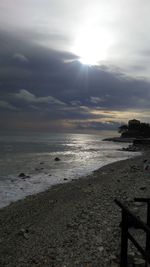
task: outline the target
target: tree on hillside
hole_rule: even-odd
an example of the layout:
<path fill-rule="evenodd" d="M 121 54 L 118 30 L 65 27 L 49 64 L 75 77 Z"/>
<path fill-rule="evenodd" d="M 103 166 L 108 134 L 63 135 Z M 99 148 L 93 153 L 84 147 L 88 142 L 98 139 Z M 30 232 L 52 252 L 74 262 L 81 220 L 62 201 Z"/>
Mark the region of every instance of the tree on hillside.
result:
<path fill-rule="evenodd" d="M 129 120 L 128 125 L 125 124 L 120 126 L 119 129 L 119 133 L 121 133 L 121 137 L 136 138 L 150 138 L 150 124 L 146 123 L 141 123 L 140 121 L 133 119 L 135 120 Z"/>
<path fill-rule="evenodd" d="M 123 125 L 119 127 L 119 131 L 118 132 L 122 134 L 122 133 L 126 133 L 128 130 L 128 126 L 127 125 Z"/>
<path fill-rule="evenodd" d="M 140 126 L 141 135 L 144 137 L 150 137 L 150 125 L 147 123 L 141 123 Z"/>

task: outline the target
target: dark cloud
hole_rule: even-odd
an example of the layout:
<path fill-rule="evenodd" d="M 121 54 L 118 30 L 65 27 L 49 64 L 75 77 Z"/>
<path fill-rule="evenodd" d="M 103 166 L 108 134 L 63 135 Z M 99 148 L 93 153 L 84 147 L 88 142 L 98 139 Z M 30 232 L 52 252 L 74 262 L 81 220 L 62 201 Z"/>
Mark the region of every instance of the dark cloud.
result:
<path fill-rule="evenodd" d="M 20 102 L 21 101 L 26 103 L 41 104 L 47 104 L 62 105 L 64 106 L 67 105 L 63 102 L 51 96 L 37 97 L 35 95 L 24 89 L 21 90 L 17 93 L 12 94 L 12 98 L 13 98 L 18 101 Z"/>
<path fill-rule="evenodd" d="M 24 55 L 19 53 L 15 53 L 13 56 L 13 58 L 19 61 L 20 62 L 22 62 L 25 63 L 23 62 L 27 63 L 28 62 L 28 58 L 24 56 Z"/>
<path fill-rule="evenodd" d="M 81 129 L 88 130 L 92 129 L 93 130 L 108 130 L 116 131 L 120 125 L 120 123 L 116 122 L 90 122 L 84 123 L 78 122 L 76 125 L 77 129 Z"/>
<path fill-rule="evenodd" d="M 1 118 L 3 122 L 3 125 L 8 123 L 9 118 L 13 120 L 15 126 L 19 125 L 19 119 L 27 121 L 32 118 L 34 124 L 34 118 L 39 117 L 39 127 L 43 125 L 40 120 L 49 123 L 54 120 L 68 121 L 72 120 L 73 124 L 77 126 L 77 129 L 90 128 L 99 130 L 104 129 L 114 129 L 118 124 L 114 116 L 114 122 L 108 122 L 111 117 L 111 112 L 116 110 L 119 112 L 137 109 L 148 110 L 150 101 L 150 86 L 149 82 L 143 79 L 138 79 L 130 78 L 117 71 L 114 67 L 100 66 L 91 67 L 83 65 L 77 60 L 77 56 L 69 52 L 52 50 L 35 43 L 27 38 L 18 35 L 14 36 L 3 31 L 0 33 L 2 44 L 0 52 L 1 57 L 0 66 L 0 108 L 2 112 Z M 22 117 L 18 117 L 18 110 L 23 114 Z M 103 110 L 109 111 L 110 113 L 104 115 Z M 13 119 L 8 115 L 13 112 Z M 80 120 L 85 120 L 84 123 L 80 123 Z M 92 111 L 99 110 L 97 114 Z M 104 122 L 98 120 L 104 119 Z M 15 119 L 17 122 L 15 125 Z"/>
<path fill-rule="evenodd" d="M 2 109 L 6 110 L 4 109 L 13 111 L 17 111 L 19 110 L 8 102 L 1 100 L 0 101 L 0 109 Z"/>

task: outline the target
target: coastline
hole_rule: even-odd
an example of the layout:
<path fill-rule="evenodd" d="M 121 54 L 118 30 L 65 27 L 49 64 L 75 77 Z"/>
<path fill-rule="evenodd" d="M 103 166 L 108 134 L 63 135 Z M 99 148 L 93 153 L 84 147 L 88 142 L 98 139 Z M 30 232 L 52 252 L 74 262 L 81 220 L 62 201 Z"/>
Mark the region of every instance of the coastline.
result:
<path fill-rule="evenodd" d="M 15 158 L 15 164 L 14 161 L 10 167 L 11 168 L 7 168 L 7 162 L 9 158 L 3 159 L 4 163 L 0 166 L 2 178 L 0 182 L 0 209 L 9 205 L 10 203 L 15 202 L 28 196 L 34 194 L 48 190 L 51 186 L 68 182 L 72 181 L 74 179 L 79 179 L 82 177 L 88 176 L 90 174 L 94 171 L 104 166 L 114 162 L 136 156 L 141 152 L 130 149 L 115 145 L 111 152 L 108 147 L 112 146 L 113 147 L 112 143 L 103 146 L 106 147 L 106 151 L 102 149 L 102 153 L 99 154 L 94 152 L 94 154 L 92 158 L 93 151 L 79 155 L 79 159 L 75 159 L 73 162 L 73 156 L 69 162 L 66 156 L 59 155 L 60 161 L 56 163 L 54 155 L 50 157 L 46 155 L 40 158 L 36 157 L 30 157 L 20 158 Z M 6 173 L 5 174 L 4 169 L 7 169 Z M 20 166 L 20 162 L 22 163 Z"/>
<path fill-rule="evenodd" d="M 150 180 L 148 175 L 143 172 L 143 160 L 150 155 L 149 151 L 145 151 L 142 155 L 132 158 L 116 162 L 102 167 L 86 177 L 75 180 L 71 182 L 53 186 L 47 191 L 26 197 L 25 199 L 19 200 L 0 210 L 0 260 L 1 266 L 15 266 L 19 267 L 30 266 L 76 266 L 86 266 L 86 264 L 91 264 L 91 266 L 107 266 L 111 259 L 119 253 L 120 231 L 119 225 L 120 219 L 120 211 L 114 203 L 116 197 L 131 203 L 134 197 L 145 197 L 150 195 L 150 188 L 149 190 Z"/>

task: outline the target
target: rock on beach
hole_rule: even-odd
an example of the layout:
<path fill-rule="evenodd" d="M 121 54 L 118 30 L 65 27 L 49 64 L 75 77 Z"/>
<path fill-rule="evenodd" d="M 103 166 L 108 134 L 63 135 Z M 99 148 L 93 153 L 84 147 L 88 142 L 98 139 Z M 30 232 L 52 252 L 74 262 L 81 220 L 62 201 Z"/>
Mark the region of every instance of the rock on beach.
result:
<path fill-rule="evenodd" d="M 60 158 L 57 157 L 53 160 L 57 161 L 60 161 Z"/>

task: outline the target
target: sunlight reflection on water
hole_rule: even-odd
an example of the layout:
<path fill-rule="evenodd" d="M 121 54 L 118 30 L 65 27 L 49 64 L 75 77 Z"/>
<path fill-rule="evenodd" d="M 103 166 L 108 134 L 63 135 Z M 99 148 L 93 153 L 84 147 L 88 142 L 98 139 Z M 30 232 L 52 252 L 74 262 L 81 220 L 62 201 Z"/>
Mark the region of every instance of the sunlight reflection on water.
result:
<path fill-rule="evenodd" d="M 11 202 L 31 194 L 45 190 L 51 185 L 59 183 L 63 183 L 87 174 L 102 166 L 112 162 L 134 156 L 131 152 L 118 151 L 123 146 L 127 146 L 128 144 L 105 142 L 101 141 L 105 136 L 76 134 L 57 134 L 53 135 L 47 134 L 42 134 L 35 136 L 14 136 L 11 138 L 8 136 L 0 137 L 0 169 L 1 173 L 0 182 L 0 198 L 1 206 L 5 206 Z M 22 179 L 17 176 L 22 172 L 25 173 L 30 178 Z M 54 157 L 59 157 L 60 161 L 56 162 Z"/>

